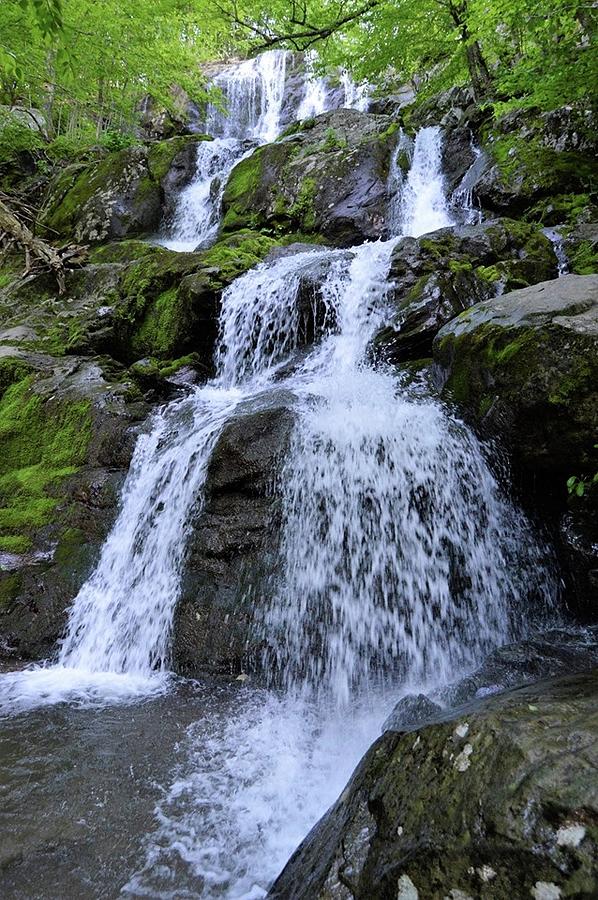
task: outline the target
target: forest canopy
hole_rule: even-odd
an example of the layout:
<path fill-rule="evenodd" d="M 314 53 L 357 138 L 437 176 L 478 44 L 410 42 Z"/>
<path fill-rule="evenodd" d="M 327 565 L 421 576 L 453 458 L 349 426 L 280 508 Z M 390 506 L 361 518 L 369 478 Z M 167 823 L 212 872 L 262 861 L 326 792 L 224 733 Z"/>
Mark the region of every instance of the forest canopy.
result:
<path fill-rule="evenodd" d="M 480 100 L 505 108 L 530 105 L 549 110 L 565 103 L 595 103 L 598 63 L 594 43 L 598 7 L 579 0 L 262 0 L 6 0 L 0 5 L 0 104 L 42 109 L 51 138 L 68 134 L 80 140 L 131 132 L 141 99 L 148 94 L 167 109 L 175 102 L 173 87 L 183 88 L 198 104 L 206 99 L 206 83 L 199 64 L 208 60 L 250 54 L 273 46 L 316 51 L 319 66 L 325 71 L 342 66 L 356 77 L 385 89 L 403 80 L 417 79 L 421 95 L 471 81 Z"/>

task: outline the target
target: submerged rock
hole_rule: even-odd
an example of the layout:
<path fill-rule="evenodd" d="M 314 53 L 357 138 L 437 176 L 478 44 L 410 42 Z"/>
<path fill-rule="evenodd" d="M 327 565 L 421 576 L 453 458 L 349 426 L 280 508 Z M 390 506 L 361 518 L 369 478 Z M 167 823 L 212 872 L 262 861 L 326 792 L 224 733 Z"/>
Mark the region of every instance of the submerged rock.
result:
<path fill-rule="evenodd" d="M 386 732 L 367 753 L 340 798 L 302 843 L 268 893 L 272 900 L 378 900 L 391 897 L 412 898 L 594 897 L 598 889 L 595 861 L 598 851 L 598 791 L 594 774 L 598 762 L 597 717 L 598 669 L 591 673 L 547 681 L 446 712 L 444 720 L 414 732 Z"/>
<path fill-rule="evenodd" d="M 279 506 L 276 487 L 280 464 L 288 447 L 294 418 L 291 395 L 281 390 L 257 398 L 241 406 L 218 439 L 209 464 L 202 505 L 192 524 L 180 599 L 173 628 L 173 660 L 177 671 L 186 675 L 239 672 L 243 660 L 259 652 L 262 635 L 251 633 L 254 610 L 267 604 L 278 552 Z"/>
<path fill-rule="evenodd" d="M 446 228 L 418 238 L 405 237 L 394 248 L 389 276 L 392 286 L 386 298 L 391 312 L 388 323 L 374 338 L 373 350 L 386 361 L 397 363 L 430 355 L 434 338 L 440 328 L 468 307 L 501 293 L 554 277 L 557 263 L 550 241 L 535 226 L 507 219 L 497 219 L 477 225 Z"/>
<path fill-rule="evenodd" d="M 260 147 L 249 157 L 241 161 L 232 171 L 223 198 L 224 217 L 222 227 L 225 234 L 243 227 L 320 235 L 335 245 L 346 247 L 379 237 L 384 229 L 388 206 L 387 183 L 391 151 L 395 143 L 394 128 L 386 117 L 374 116 L 354 110 L 345 109 L 326 113 L 296 125 L 290 134 L 277 142 Z"/>

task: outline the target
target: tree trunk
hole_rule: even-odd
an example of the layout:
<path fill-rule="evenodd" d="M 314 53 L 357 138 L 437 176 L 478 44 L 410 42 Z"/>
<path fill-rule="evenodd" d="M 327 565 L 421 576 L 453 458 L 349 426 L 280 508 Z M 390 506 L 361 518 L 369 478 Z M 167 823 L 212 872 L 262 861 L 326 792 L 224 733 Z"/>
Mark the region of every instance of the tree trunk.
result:
<path fill-rule="evenodd" d="M 465 48 L 467 64 L 475 97 L 477 101 L 489 93 L 492 83 L 491 76 L 478 41 L 471 39 L 467 23 L 467 0 L 461 0 L 461 2 L 451 2 L 449 7 L 451 16 L 455 25 L 459 29 L 461 40 Z"/>

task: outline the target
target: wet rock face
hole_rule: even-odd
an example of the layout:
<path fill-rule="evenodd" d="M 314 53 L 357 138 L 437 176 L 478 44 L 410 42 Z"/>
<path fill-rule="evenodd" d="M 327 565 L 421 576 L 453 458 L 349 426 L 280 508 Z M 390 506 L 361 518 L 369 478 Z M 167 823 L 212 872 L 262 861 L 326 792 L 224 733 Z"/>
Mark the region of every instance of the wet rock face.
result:
<path fill-rule="evenodd" d="M 65 237 L 80 243 L 91 244 L 156 231 L 161 223 L 164 204 L 168 202 L 171 193 L 179 189 L 193 174 L 191 147 L 204 138 L 204 135 L 178 137 L 148 145 L 136 145 L 108 155 L 90 164 L 74 164 L 62 171 L 49 187 L 42 222 L 53 240 L 58 236 Z"/>
<path fill-rule="evenodd" d="M 516 214 L 527 210 L 543 198 L 578 193 L 591 192 L 595 170 L 596 138 L 595 113 L 569 106 L 539 115 L 533 111 L 517 111 L 506 115 L 493 125 L 484 142 L 484 149 L 488 152 L 487 163 L 473 191 L 484 209 L 505 214 Z"/>
<path fill-rule="evenodd" d="M 182 587 L 173 630 L 173 660 L 177 671 L 186 675 L 240 672 L 245 661 L 259 653 L 262 635 L 251 627 L 255 609 L 263 610 L 267 602 L 277 559 L 279 519 L 277 480 L 280 464 L 288 447 L 294 419 L 291 396 L 282 391 L 255 400 L 240 410 L 221 433 L 210 461 L 205 489 L 205 500 L 192 525 Z"/>
<path fill-rule="evenodd" d="M 392 287 L 387 297 L 391 312 L 388 323 L 374 339 L 373 351 L 387 362 L 398 363 L 431 355 L 433 338 L 441 328 L 468 307 L 497 294 L 556 276 L 556 258 L 550 243 L 537 227 L 507 219 L 496 219 L 477 225 L 442 229 L 419 238 L 404 238 L 397 245 L 393 253 L 389 277 Z"/>
<path fill-rule="evenodd" d="M 443 378 L 445 394 L 464 406 L 473 418 L 497 429 L 523 464 L 551 477 L 568 477 L 566 473 L 587 471 L 594 462 L 593 446 L 598 427 L 598 277 L 569 275 L 478 304 L 457 317 L 438 334 L 434 344 L 434 358 Z"/>
<path fill-rule="evenodd" d="M 91 571 L 116 515 L 120 491 L 133 451 L 137 429 L 150 410 L 145 403 L 127 397 L 127 386 L 109 381 L 97 362 L 74 357 L 64 360 L 2 346 L 0 373 L 4 376 L 0 396 L 0 556 L 0 659 L 27 659 L 47 656 L 64 628 L 68 606 Z"/>
<path fill-rule="evenodd" d="M 597 670 L 591 673 L 547 681 L 453 710 L 444 719 L 417 731 L 385 733 L 370 749 L 339 800 L 306 838 L 267 895 L 275 900 L 367 900 L 443 898 L 591 897 L 598 891 L 595 861 L 598 850 L 598 791 L 593 773 L 598 762 Z"/>
<path fill-rule="evenodd" d="M 261 147 L 233 169 L 223 199 L 224 217 L 222 229 L 226 233 L 244 227 L 320 235 L 337 246 L 347 247 L 377 237 L 383 232 L 387 213 L 387 182 L 393 138 L 390 119 L 351 110 L 337 110 L 298 124 L 294 132 L 275 143 Z"/>
<path fill-rule="evenodd" d="M 458 403 L 473 421 L 501 439 L 511 452 L 519 473 L 547 516 L 557 521 L 567 511 L 567 481 L 572 475 L 591 478 L 598 468 L 595 446 L 598 429 L 598 276 L 570 275 L 478 304 L 460 315 L 439 332 L 434 344 L 434 360 L 444 386 L 444 395 Z M 583 617 L 595 615 L 595 589 L 598 554 L 594 508 L 595 494 L 588 499 L 569 501 L 569 510 L 560 528 L 561 554 L 575 607 Z"/>

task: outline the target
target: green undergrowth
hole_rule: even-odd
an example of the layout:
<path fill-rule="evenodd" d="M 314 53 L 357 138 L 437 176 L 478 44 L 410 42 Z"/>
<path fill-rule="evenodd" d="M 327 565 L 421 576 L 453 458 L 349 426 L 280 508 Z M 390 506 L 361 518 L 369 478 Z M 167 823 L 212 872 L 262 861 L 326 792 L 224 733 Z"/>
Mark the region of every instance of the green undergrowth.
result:
<path fill-rule="evenodd" d="M 33 388 L 35 377 L 30 374 L 6 388 L 0 402 L 0 548 L 14 552 L 24 552 L 30 545 L 30 531 L 51 523 L 59 500 L 51 492 L 52 487 L 68 476 L 74 474 L 85 459 L 91 434 L 90 401 L 70 399 L 59 401 L 42 398 Z"/>

